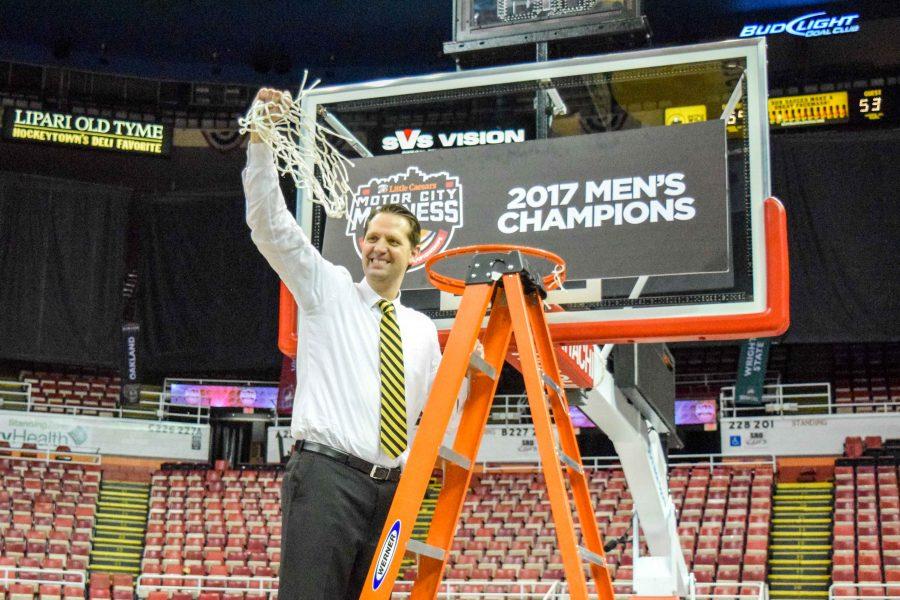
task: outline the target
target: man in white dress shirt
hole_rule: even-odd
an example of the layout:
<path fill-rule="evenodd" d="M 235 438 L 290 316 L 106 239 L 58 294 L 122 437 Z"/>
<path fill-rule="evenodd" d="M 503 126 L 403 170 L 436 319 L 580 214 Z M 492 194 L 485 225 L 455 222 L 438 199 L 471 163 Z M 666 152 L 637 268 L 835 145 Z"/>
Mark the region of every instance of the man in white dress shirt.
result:
<path fill-rule="evenodd" d="M 421 229 L 414 215 L 399 205 L 381 207 L 368 218 L 362 243 L 363 280 L 355 283 L 347 270 L 322 258 L 285 205 L 271 151 L 252 134 L 243 179 L 246 198 L 246 218 L 254 243 L 296 298 L 299 308 L 297 380 L 291 427 L 296 449 L 287 465 L 282 491 L 283 521 L 279 600 L 359 598 L 411 441 L 414 425 L 424 405 L 441 357 L 435 325 L 428 317 L 401 304 L 400 287 L 409 264 L 418 251 Z M 256 97 L 263 101 L 281 103 L 283 92 L 263 88 Z"/>

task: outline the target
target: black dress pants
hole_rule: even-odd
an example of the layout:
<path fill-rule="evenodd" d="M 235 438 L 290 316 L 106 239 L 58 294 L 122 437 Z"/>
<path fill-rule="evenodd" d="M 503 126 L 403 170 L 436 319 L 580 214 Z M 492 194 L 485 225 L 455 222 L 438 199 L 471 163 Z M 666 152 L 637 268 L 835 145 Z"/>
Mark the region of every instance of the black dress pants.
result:
<path fill-rule="evenodd" d="M 323 455 L 305 451 L 293 453 L 287 464 L 282 486 L 282 532 L 278 600 L 329 600 L 338 599 L 357 600 L 361 592 L 397 486 L 396 482 L 374 480 L 364 473 Z"/>

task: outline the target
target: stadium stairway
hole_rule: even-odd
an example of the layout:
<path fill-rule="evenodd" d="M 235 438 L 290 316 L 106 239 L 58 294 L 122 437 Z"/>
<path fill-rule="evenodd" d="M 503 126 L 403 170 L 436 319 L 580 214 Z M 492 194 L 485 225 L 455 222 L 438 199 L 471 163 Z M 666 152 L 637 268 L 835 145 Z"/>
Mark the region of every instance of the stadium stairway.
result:
<path fill-rule="evenodd" d="M 140 483 L 105 480 L 101 482 L 89 567 L 90 572 L 123 573 L 137 576 L 139 573 L 148 513 L 149 485 Z"/>
<path fill-rule="evenodd" d="M 438 476 L 434 476 L 430 479 L 411 537 L 414 539 L 424 542 L 427 537 L 437 501 L 441 488 L 441 482 Z M 401 565 L 401 573 L 405 573 L 409 569 L 413 569 L 417 566 L 414 558 L 409 557 L 404 559 Z"/>
<path fill-rule="evenodd" d="M 832 548 L 833 506 L 834 497 L 833 484 L 829 482 L 808 483 L 777 483 L 773 502 L 773 513 L 769 552 L 769 572 L 768 579 L 771 598 L 809 599 L 828 598 Z"/>

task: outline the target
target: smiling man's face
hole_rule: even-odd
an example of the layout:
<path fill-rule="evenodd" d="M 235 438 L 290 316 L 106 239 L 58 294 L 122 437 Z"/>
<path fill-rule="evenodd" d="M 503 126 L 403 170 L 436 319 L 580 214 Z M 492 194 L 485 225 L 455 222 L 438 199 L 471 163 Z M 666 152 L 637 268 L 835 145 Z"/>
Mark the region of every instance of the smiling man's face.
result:
<path fill-rule="evenodd" d="M 418 250 L 412 247 L 409 237 L 411 227 L 409 222 L 401 216 L 390 213 L 379 213 L 370 222 L 361 246 L 363 272 L 370 286 L 377 291 L 398 287 L 403 278 L 410 263 L 416 255 Z"/>

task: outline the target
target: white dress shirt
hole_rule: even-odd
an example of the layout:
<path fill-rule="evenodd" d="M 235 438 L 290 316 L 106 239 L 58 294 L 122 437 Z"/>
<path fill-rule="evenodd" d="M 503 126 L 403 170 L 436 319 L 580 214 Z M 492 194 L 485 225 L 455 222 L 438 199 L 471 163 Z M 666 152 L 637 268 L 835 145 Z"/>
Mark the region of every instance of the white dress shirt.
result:
<path fill-rule="evenodd" d="M 332 264 L 321 256 L 286 207 L 271 152 L 263 143 L 249 144 L 247 165 L 242 174 L 246 200 L 246 220 L 254 243 L 298 301 L 297 383 L 292 414 L 291 433 L 294 438 L 321 443 L 383 466 L 394 467 L 405 462 L 409 449 L 398 458 L 391 458 L 380 448 L 380 391 L 379 328 L 381 312 L 376 303 L 382 299 L 364 279 L 356 284 L 346 268 Z M 441 358 L 436 327 L 427 316 L 401 304 L 399 295 L 393 300 L 402 336 L 408 442 L 412 445 L 415 424 L 426 400 Z"/>

